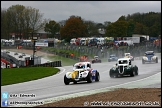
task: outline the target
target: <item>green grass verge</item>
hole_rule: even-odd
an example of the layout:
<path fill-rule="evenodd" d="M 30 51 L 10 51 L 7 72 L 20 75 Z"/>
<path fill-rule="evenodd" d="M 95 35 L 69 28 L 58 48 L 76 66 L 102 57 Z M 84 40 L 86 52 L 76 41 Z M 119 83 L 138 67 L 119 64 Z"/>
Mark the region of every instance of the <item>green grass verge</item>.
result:
<path fill-rule="evenodd" d="M 52 61 L 61 61 L 63 67 L 64 66 L 71 66 L 77 62 L 79 61 L 75 60 L 72 59 L 59 56 L 55 55 L 57 56 L 50 56 L 44 57 Z"/>
<path fill-rule="evenodd" d="M 76 60 L 72 59 L 59 56 L 55 55 L 57 56 L 49 56 L 43 57 L 52 61 L 61 61 L 62 62 L 62 66 L 71 66 L 76 63 L 80 61 L 78 60 Z M 101 62 L 108 62 L 108 60 L 109 59 L 105 58 L 100 59 L 103 61 Z"/>
<path fill-rule="evenodd" d="M 24 82 L 38 79 L 53 75 L 57 73 L 59 71 L 61 71 L 59 69 L 51 67 L 29 67 L 31 68 L 27 67 L 29 68 L 25 67 L 27 68 L 19 68 L 5 69 L 1 69 L 1 86 L 6 85 L 14 84 Z"/>

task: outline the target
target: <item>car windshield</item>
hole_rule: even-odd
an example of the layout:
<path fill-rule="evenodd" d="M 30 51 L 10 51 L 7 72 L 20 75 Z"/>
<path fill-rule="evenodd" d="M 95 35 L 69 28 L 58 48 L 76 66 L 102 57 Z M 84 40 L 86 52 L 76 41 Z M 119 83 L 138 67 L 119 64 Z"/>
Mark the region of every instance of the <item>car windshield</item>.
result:
<path fill-rule="evenodd" d="M 115 55 L 110 55 L 110 57 L 115 57 Z"/>
<path fill-rule="evenodd" d="M 126 56 L 130 56 L 130 54 L 126 54 Z"/>
<path fill-rule="evenodd" d="M 76 65 L 75 68 L 78 69 L 84 69 L 85 67 L 85 65 Z"/>
<path fill-rule="evenodd" d="M 95 59 L 98 59 L 98 56 L 94 56 Z"/>
<path fill-rule="evenodd" d="M 119 64 L 127 64 L 129 62 L 126 60 L 121 60 L 120 59 Z"/>
<path fill-rule="evenodd" d="M 144 54 L 149 55 L 154 55 L 154 53 L 152 52 L 147 52 Z"/>

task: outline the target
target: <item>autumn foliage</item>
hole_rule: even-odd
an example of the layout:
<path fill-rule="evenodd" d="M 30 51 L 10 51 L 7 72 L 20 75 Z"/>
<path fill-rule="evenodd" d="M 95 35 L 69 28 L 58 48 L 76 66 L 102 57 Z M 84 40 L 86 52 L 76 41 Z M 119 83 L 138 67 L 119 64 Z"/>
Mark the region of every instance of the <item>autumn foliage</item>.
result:
<path fill-rule="evenodd" d="M 60 32 L 61 38 L 65 39 L 67 42 L 71 41 L 69 40 L 73 38 L 84 37 L 86 34 L 86 26 L 80 18 L 76 17 L 70 17 L 66 22 L 65 26 L 61 27 Z"/>

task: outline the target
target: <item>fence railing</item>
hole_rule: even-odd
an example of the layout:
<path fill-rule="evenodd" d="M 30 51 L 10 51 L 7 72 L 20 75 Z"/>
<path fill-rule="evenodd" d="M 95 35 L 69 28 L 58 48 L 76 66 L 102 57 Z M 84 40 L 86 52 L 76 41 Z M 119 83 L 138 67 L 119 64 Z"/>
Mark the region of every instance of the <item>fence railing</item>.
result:
<path fill-rule="evenodd" d="M 61 61 L 53 61 L 55 62 L 51 62 L 42 64 L 31 65 L 25 66 L 20 66 L 23 67 L 62 67 L 62 65 Z"/>

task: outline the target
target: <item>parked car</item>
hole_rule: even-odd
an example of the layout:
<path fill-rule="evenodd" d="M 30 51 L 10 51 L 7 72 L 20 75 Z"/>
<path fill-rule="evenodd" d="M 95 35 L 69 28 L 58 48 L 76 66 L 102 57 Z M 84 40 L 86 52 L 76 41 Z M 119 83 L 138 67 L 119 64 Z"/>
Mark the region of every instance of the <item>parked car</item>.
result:
<path fill-rule="evenodd" d="M 133 76 L 138 75 L 138 67 L 136 65 L 132 65 L 130 58 L 122 58 L 118 59 L 118 60 L 116 64 L 117 65 L 115 65 L 110 69 L 109 74 L 111 78 L 116 77 L 121 77 L 125 75 L 128 75 Z"/>
<path fill-rule="evenodd" d="M 92 64 L 95 63 L 101 63 L 101 58 L 100 60 L 98 56 L 94 56 L 94 59 L 92 59 Z"/>
<path fill-rule="evenodd" d="M 100 76 L 99 72 L 95 69 L 92 69 L 91 67 L 91 63 L 89 62 L 79 62 L 73 65 L 73 71 L 71 72 L 67 72 L 64 76 L 64 81 L 65 85 L 69 85 L 70 82 L 73 82 L 75 84 L 78 82 L 83 81 L 87 81 L 88 83 L 92 83 L 93 81 L 98 82 L 100 80 Z"/>
<path fill-rule="evenodd" d="M 23 58 L 23 56 L 21 55 L 19 55 L 19 58 Z"/>
<path fill-rule="evenodd" d="M 124 56 L 125 54 L 124 58 L 130 58 L 132 62 L 133 60 L 134 62 L 134 57 L 129 53 L 125 53 Z"/>
<path fill-rule="evenodd" d="M 146 51 L 143 57 L 142 58 L 142 64 L 145 64 L 145 62 L 153 62 L 158 63 L 158 58 L 159 57 L 155 56 L 154 51 Z"/>
<path fill-rule="evenodd" d="M 118 57 L 116 55 L 112 54 L 111 54 L 108 59 L 108 62 L 115 61 L 119 60 L 118 59 Z"/>
<path fill-rule="evenodd" d="M 26 54 L 24 53 L 22 53 L 22 56 L 26 56 Z"/>

